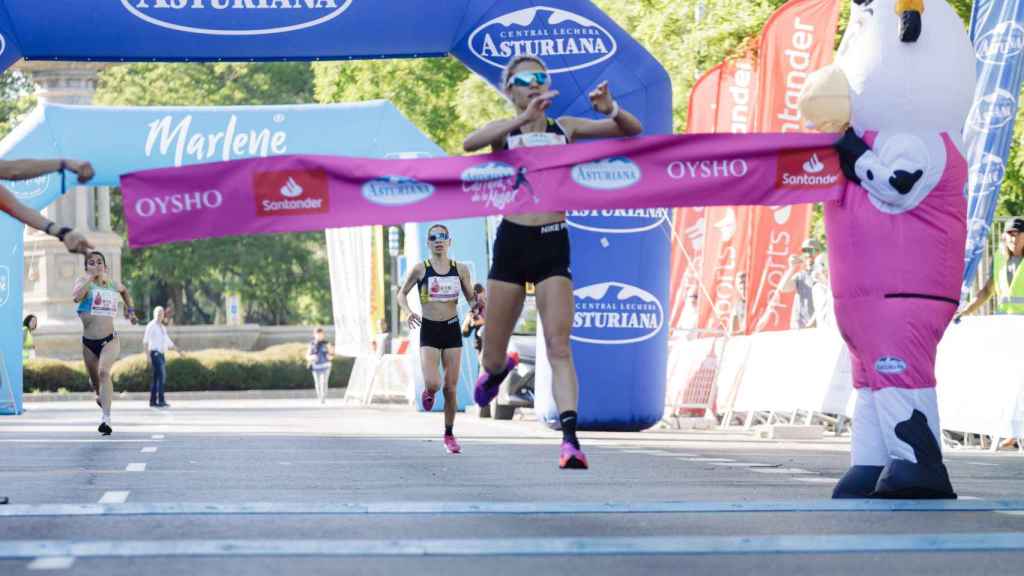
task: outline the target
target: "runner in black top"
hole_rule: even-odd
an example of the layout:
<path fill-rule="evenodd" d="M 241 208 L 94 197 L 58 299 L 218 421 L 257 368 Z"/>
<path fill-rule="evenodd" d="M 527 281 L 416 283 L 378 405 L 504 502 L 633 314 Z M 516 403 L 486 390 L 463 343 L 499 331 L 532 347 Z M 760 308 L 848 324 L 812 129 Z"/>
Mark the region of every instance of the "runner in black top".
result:
<path fill-rule="evenodd" d="M 559 465 L 563 468 L 587 468 L 587 462 L 576 437 L 578 385 L 571 354 L 569 335 L 575 310 L 570 265 L 568 234 L 564 212 L 507 215 L 499 226 L 492 253 L 492 263 L 487 289 L 489 295 L 487 325 L 484 335 L 483 368 L 475 393 L 477 404 L 486 405 L 496 396 L 501 383 L 515 362 L 507 356 L 508 343 L 525 299 L 525 282 L 536 284 L 536 300 L 543 327 L 546 349 L 552 372 L 554 398 L 559 410 L 563 436 Z M 494 151 L 515 147 L 566 144 L 580 139 L 632 136 L 642 132 L 642 124 L 613 100 L 607 82 L 602 82 L 589 94 L 594 110 L 608 117 L 601 120 L 563 116 L 554 121 L 545 114 L 558 92 L 550 89 L 551 77 L 543 61 L 534 56 L 524 55 L 511 59 L 504 72 L 502 84 L 506 95 L 516 109 L 516 117 L 493 122 L 473 132 L 464 140 L 464 149 L 469 153 L 489 146 Z"/>
<path fill-rule="evenodd" d="M 424 410 L 432 411 L 436 393 L 440 387 L 441 377 L 438 367 L 440 361 L 444 371 L 444 400 L 445 422 L 444 445 L 449 453 L 459 453 L 462 449 L 452 433 L 457 405 L 457 386 L 460 372 L 462 345 L 460 324 L 457 314 L 457 306 L 460 290 L 470 304 L 475 303 L 476 297 L 473 291 L 468 267 L 447 257 L 451 239 L 447 227 L 436 223 L 428 229 L 427 243 L 430 250 L 430 257 L 414 266 L 398 294 L 398 303 L 408 315 L 410 329 L 420 328 L 420 357 L 425 386 L 421 398 Z M 411 311 L 406 297 L 415 285 L 419 286 L 422 316 Z"/>

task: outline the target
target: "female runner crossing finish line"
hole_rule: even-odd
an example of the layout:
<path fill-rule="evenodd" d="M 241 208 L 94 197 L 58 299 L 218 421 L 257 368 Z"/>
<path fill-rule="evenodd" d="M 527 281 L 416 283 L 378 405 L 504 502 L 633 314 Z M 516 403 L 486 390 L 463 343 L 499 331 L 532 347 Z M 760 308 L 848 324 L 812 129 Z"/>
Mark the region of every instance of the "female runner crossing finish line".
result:
<path fill-rule="evenodd" d="M 517 363 L 507 355 L 508 344 L 525 299 L 525 283 L 530 282 L 536 285 L 536 300 L 553 377 L 553 389 L 563 434 L 559 464 L 560 468 L 587 469 L 588 463 L 576 436 L 578 384 L 572 358 L 569 338 L 575 309 L 570 264 L 568 231 L 564 211 L 504 216 L 495 239 L 487 289 L 489 300 L 483 348 L 483 372 L 478 379 L 474 396 L 478 405 L 485 406 L 496 396 L 503 380 Z M 551 77 L 544 62 L 537 57 L 525 55 L 513 58 L 503 71 L 502 84 L 506 95 L 519 113 L 514 117 L 493 122 L 473 132 L 464 141 L 465 152 L 472 152 L 488 146 L 494 151 L 522 147 L 567 144 L 579 139 L 633 136 L 642 132 L 642 124 L 613 100 L 606 81 L 589 94 L 594 109 L 609 118 L 598 120 L 564 116 L 556 120 L 548 118 L 545 112 L 559 92 L 550 89 Z"/>
<path fill-rule="evenodd" d="M 420 358 L 425 387 L 421 399 L 424 410 L 428 412 L 433 409 L 436 393 L 442 381 L 438 367 L 440 361 L 444 371 L 445 428 L 443 443 L 449 453 L 458 454 L 462 450 L 454 435 L 453 430 L 457 401 L 457 387 L 460 371 L 462 348 L 461 324 L 457 314 L 457 304 L 460 290 L 471 305 L 477 302 L 467 266 L 449 258 L 448 253 L 451 241 L 449 230 L 444 225 L 436 224 L 428 229 L 427 241 L 430 257 L 412 268 L 398 295 L 399 306 L 408 314 L 410 329 L 420 328 Z M 418 285 L 423 313 L 422 317 L 411 310 L 406 297 L 414 285 Z"/>
<path fill-rule="evenodd" d="M 111 370 L 120 353 L 120 340 L 114 325 L 114 319 L 117 315 L 120 300 L 124 301 L 124 317 L 134 325 L 137 321 L 130 294 L 125 286 L 112 279 L 103 254 L 94 250 L 85 257 L 85 274 L 76 279 L 71 296 L 77 305 L 77 312 L 83 324 L 82 349 L 84 362 L 102 413 L 98 431 L 106 436 L 111 434 L 111 409 L 113 394 Z"/>

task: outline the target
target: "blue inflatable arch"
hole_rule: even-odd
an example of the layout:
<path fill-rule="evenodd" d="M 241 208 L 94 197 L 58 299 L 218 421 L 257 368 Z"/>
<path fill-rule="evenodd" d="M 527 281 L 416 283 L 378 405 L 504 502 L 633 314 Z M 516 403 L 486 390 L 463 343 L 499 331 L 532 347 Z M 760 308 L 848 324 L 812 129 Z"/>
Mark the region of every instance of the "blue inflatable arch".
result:
<path fill-rule="evenodd" d="M 0 71 L 21 59 L 91 61 L 199 61 L 326 60 L 453 56 L 495 86 L 505 63 L 519 53 L 543 56 L 554 74 L 559 95 L 550 114 L 592 115 L 587 94 L 601 80 L 608 80 L 618 101 L 642 120 L 647 134 L 671 132 L 671 81 L 660 63 L 604 13 L 587 0 L 404 0 L 398 3 L 369 0 L 114 0 L 62 3 L 59 9 L 41 9 L 39 0 L 0 0 Z M 661 418 L 664 401 L 667 321 L 668 236 L 660 227 L 668 224 L 668 211 L 624 212 L 609 214 L 570 214 L 578 316 L 586 319 L 586 328 L 574 333 L 574 352 L 581 383 L 580 426 L 593 429 L 635 430 L 649 427 Z M 21 341 L 14 324 L 4 321 L 0 336 L 9 371 Z M 21 227 L 6 219 L 0 226 L 6 246 L 20 246 Z M 53 200 L 53 189 L 25 201 L 38 208 Z M 539 389 L 538 410 L 550 416 L 554 405 Z M 646 315 L 641 331 L 625 317 L 638 310 Z M 14 263 L 7 275 L 21 274 L 22 263 Z M 640 300 L 618 298 L 620 293 L 642 295 Z M 4 267 L 0 267 L 0 286 L 4 285 Z"/>

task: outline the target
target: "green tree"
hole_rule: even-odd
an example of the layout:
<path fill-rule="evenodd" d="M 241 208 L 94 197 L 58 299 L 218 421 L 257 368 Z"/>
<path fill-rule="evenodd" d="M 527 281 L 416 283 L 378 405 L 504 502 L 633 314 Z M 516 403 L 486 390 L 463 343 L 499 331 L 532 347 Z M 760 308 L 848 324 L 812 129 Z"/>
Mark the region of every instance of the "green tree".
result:
<path fill-rule="evenodd" d="M 35 105 L 36 99 L 32 92 L 32 85 L 22 74 L 16 71 L 8 70 L 0 75 L 0 138 L 7 135 Z"/>
<path fill-rule="evenodd" d="M 609 14 L 659 61 L 669 74 L 673 88 L 673 114 L 676 132 L 684 131 L 689 92 L 696 80 L 707 70 L 718 64 L 727 56 L 744 52 L 758 34 L 767 19 L 786 0 L 640 0 L 626 3 L 609 0 L 595 0 L 596 4 Z"/>
<path fill-rule="evenodd" d="M 126 249 L 123 258 L 124 277 L 138 303 L 146 309 L 157 304 L 174 303 L 176 322 L 209 323 L 224 319 L 224 292 L 233 291 L 241 295 L 246 321 L 266 324 L 313 323 L 329 322 L 331 315 L 328 265 L 324 254 L 322 233 L 299 234 L 210 239 L 141 249 Z M 313 73 L 307 63 L 267 63 L 165 64 L 141 63 L 111 67 L 101 72 L 95 101 L 100 104 L 145 106 L 164 105 L 233 105 L 309 103 L 313 101 Z M 114 230 L 125 232 L 119 194 L 114 197 Z"/>
<path fill-rule="evenodd" d="M 453 57 L 440 58 L 334 62 L 314 63 L 316 101 L 321 103 L 350 102 L 378 99 L 389 99 L 400 111 L 448 153 L 461 153 L 461 140 L 471 128 L 461 116 L 457 97 L 460 85 L 469 79 L 471 73 Z"/>

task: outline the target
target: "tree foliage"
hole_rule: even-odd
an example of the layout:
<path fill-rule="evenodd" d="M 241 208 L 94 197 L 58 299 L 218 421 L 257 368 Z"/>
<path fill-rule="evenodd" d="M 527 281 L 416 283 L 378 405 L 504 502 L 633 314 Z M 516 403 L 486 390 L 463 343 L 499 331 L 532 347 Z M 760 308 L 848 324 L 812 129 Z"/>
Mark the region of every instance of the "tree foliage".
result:
<path fill-rule="evenodd" d="M 36 99 L 33 92 L 31 83 L 19 72 L 8 70 L 0 75 L 0 138 L 7 135 L 35 105 Z"/>

